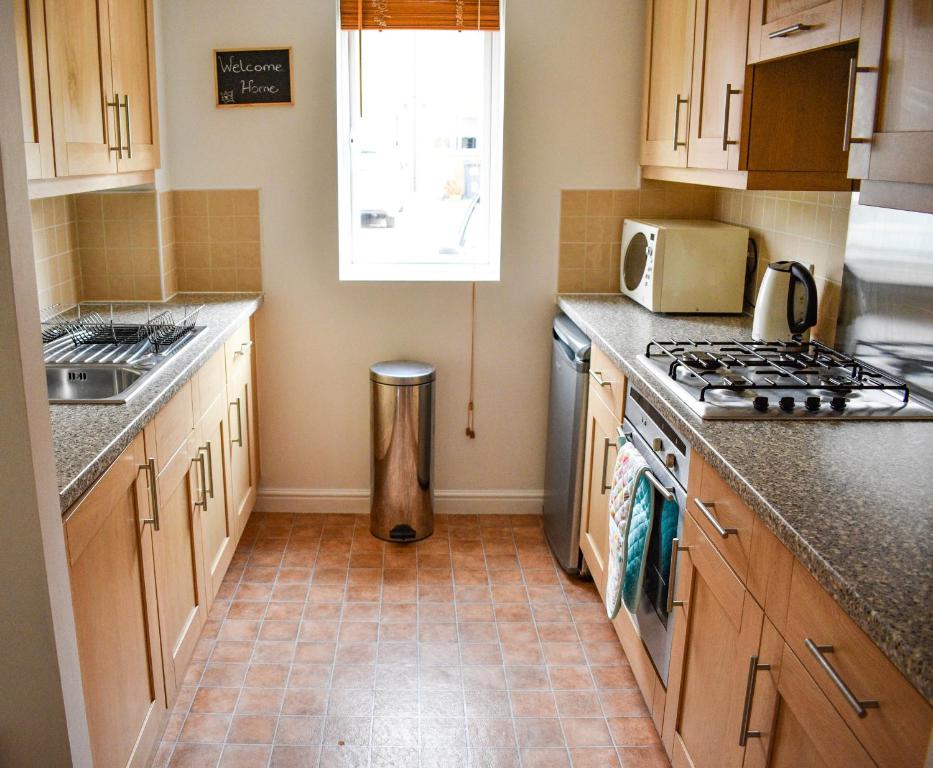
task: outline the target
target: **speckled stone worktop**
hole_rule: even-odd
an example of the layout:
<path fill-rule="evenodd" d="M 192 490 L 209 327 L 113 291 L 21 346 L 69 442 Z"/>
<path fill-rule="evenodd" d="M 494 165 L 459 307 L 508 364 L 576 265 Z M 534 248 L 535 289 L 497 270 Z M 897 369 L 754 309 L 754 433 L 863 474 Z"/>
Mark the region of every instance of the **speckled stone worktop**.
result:
<path fill-rule="evenodd" d="M 557 304 L 628 375 L 633 383 L 712 465 L 928 700 L 933 702 L 933 622 L 929 619 L 933 592 L 933 422 L 785 421 L 703 421 L 658 384 L 636 359 L 651 338 L 725 338 L 750 334 L 751 318 L 730 316 L 654 315 L 621 295 L 560 295 Z"/>
<path fill-rule="evenodd" d="M 196 323 L 206 327 L 167 361 L 125 405 L 50 405 L 51 421 L 61 507 L 64 513 L 100 476 L 171 398 L 197 371 L 236 329 L 262 305 L 262 294 L 180 294 L 170 302 L 148 304 L 153 314 L 166 308 L 180 317 L 188 306 L 204 304 Z M 142 303 L 114 305 L 114 316 L 118 321 L 141 322 L 146 319 L 147 304 Z"/>

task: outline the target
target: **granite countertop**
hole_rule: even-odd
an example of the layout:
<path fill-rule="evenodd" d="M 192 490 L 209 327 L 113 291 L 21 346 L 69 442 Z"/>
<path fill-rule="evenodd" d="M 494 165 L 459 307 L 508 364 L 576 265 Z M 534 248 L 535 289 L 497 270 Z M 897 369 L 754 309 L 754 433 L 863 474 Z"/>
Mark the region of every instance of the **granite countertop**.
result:
<path fill-rule="evenodd" d="M 114 305 L 114 319 L 127 322 L 143 322 L 149 306 L 153 313 L 167 309 L 180 317 L 186 307 L 204 305 L 198 316 L 197 325 L 206 327 L 168 360 L 125 405 L 50 405 L 51 422 L 61 508 L 63 513 L 90 487 L 171 398 L 197 371 L 236 329 L 262 305 L 262 293 L 238 294 L 180 294 L 167 303 L 130 303 Z"/>
<path fill-rule="evenodd" d="M 930 566 L 933 556 L 933 422 L 879 421 L 703 421 L 660 385 L 636 359 L 651 338 L 724 338 L 750 334 L 751 318 L 741 316 L 654 315 L 621 295 L 560 295 L 557 304 L 624 371 L 643 394 L 686 436 L 698 453 L 711 464 L 925 697 L 933 703 L 933 623 L 929 620 L 933 588 Z"/>

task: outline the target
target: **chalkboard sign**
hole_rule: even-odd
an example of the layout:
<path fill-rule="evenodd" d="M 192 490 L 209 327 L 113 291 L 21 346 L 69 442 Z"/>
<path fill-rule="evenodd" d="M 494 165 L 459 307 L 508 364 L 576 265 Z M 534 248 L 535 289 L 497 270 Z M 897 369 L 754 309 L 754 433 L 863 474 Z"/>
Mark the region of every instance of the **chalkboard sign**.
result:
<path fill-rule="evenodd" d="M 243 50 L 225 49 L 215 50 L 216 106 L 221 107 L 257 106 L 266 105 L 289 105 L 293 103 L 291 77 L 291 48 L 256 48 Z"/>

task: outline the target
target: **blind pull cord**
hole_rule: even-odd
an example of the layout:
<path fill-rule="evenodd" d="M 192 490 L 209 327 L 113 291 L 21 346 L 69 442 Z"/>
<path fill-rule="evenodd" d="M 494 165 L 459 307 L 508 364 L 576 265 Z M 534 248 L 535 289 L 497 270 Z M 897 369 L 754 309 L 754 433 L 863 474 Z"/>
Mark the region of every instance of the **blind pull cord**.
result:
<path fill-rule="evenodd" d="M 476 435 L 474 428 L 474 412 L 475 376 L 475 334 L 476 312 L 476 284 L 474 281 L 471 285 L 470 333 L 469 372 L 469 400 L 467 408 L 467 424 L 465 432 L 466 436 L 471 439 L 475 439 Z"/>

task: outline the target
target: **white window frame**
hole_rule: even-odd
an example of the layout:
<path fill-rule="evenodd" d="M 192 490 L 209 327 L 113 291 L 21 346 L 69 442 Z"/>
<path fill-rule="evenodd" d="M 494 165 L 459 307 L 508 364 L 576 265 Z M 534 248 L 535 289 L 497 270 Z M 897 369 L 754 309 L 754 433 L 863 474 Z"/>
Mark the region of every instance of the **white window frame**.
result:
<path fill-rule="evenodd" d="M 504 41 L 503 10 L 500 3 L 500 29 L 496 32 L 482 32 L 485 36 L 485 97 L 489 106 L 489 119 L 484 131 L 488 137 L 483 169 L 488 178 L 488 239 L 485 259 L 480 262 L 407 262 L 399 260 L 378 263 L 353 259 L 352 180 L 350 141 L 354 109 L 358 109 L 356 77 L 352 74 L 358 52 L 356 46 L 357 34 L 355 30 L 340 30 L 338 21 L 337 42 L 338 241 L 340 281 L 426 281 L 475 282 L 500 280 L 501 243 L 502 173 L 504 62 L 503 51 Z M 477 34 L 471 30 L 462 34 Z M 484 181 L 484 197 L 487 186 Z"/>

